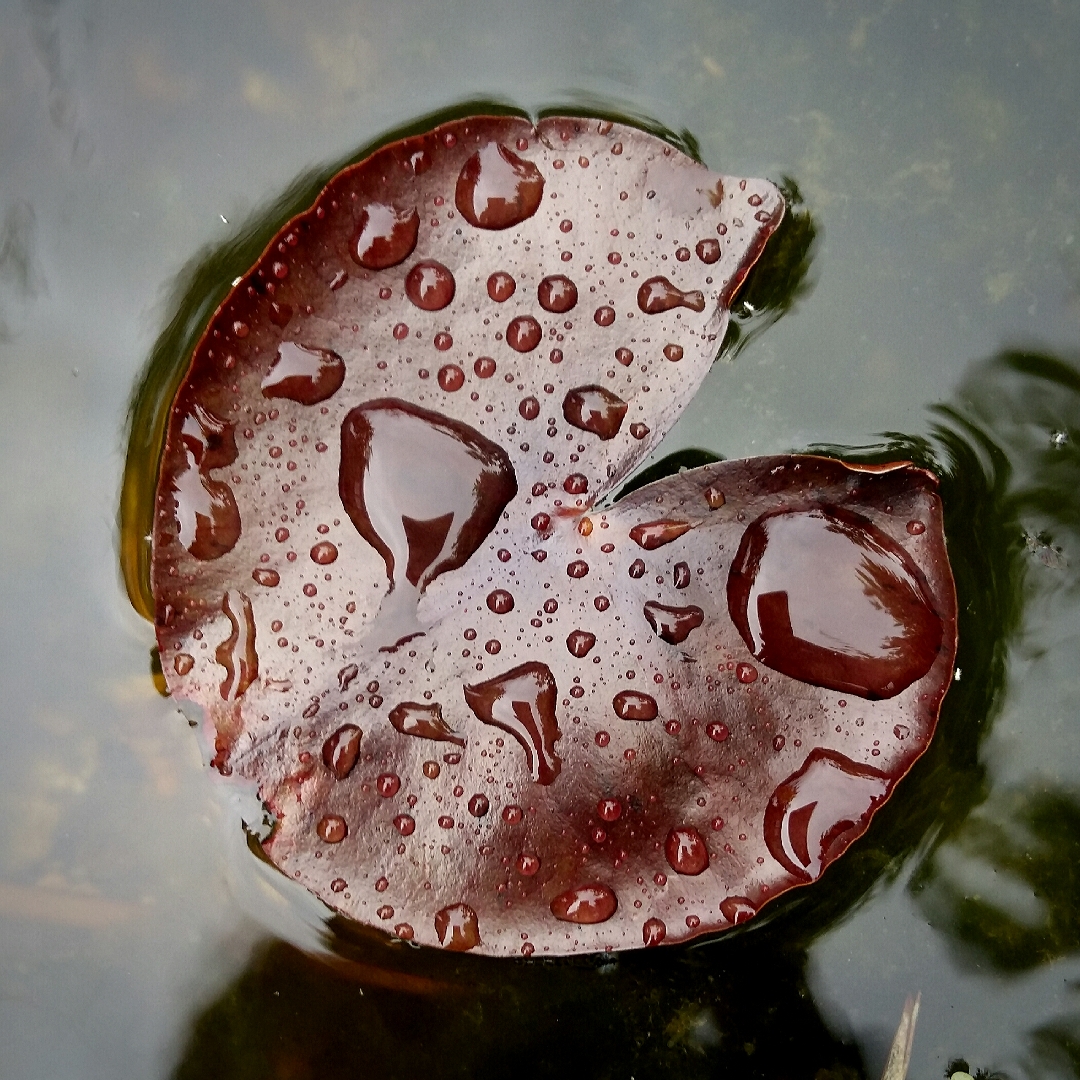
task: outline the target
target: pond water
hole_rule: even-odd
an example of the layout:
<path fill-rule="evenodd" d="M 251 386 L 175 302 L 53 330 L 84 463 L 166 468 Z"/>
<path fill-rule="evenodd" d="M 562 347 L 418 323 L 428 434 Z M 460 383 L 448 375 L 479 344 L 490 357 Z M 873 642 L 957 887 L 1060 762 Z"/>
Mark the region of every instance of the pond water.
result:
<path fill-rule="evenodd" d="M 923 994 L 910 1076 L 939 1078 L 959 1062 L 1014 1078 L 1080 1076 L 1080 685 L 1076 663 L 1080 618 L 1080 125 L 1080 10 L 1070 4 L 890 3 L 355 4 L 337 2 L 152 5 L 90 0 L 29 0 L 0 6 L 0 440 L 5 454 L 0 519 L 0 1076 L 38 1078 L 565 1075 L 877 1077 L 907 994 Z M 154 688 L 151 626 L 131 608 L 120 568 L 119 507 L 130 401 L 148 363 L 191 339 L 260 236 L 327 170 L 391 131 L 474 98 L 530 111 L 585 110 L 649 118 L 691 141 L 711 168 L 796 184 L 816 233 L 801 294 L 776 322 L 744 311 L 742 347 L 720 360 L 657 456 L 693 448 L 730 458 L 824 447 L 861 461 L 910 457 L 939 469 L 961 606 L 959 680 L 948 693 L 935 742 L 867 833 L 827 875 L 739 933 L 694 947 L 538 964 L 429 954 L 341 924 L 251 853 L 242 822 L 253 809 L 211 771 L 189 721 Z"/>

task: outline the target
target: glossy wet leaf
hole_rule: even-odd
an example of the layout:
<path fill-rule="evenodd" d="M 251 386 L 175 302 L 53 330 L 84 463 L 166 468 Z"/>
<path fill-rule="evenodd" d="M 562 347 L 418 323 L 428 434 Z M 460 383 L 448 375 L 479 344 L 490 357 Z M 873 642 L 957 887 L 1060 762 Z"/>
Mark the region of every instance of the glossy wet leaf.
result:
<path fill-rule="evenodd" d="M 335 178 L 310 210 L 287 225 L 214 316 L 173 405 L 160 478 L 154 534 L 154 587 L 162 664 L 172 692 L 205 707 L 219 771 L 253 779 L 278 822 L 264 848 L 276 865 L 346 915 L 416 942 L 496 954 L 554 954 L 675 942 L 742 923 L 779 892 L 813 880 L 858 836 L 929 741 L 953 669 L 955 605 L 934 478 L 910 465 L 865 471 L 811 456 L 709 464 L 639 489 L 609 507 L 607 498 L 671 426 L 702 380 L 723 339 L 731 298 L 784 212 L 772 184 L 718 176 L 640 130 L 591 120 L 479 118 L 392 145 Z"/>

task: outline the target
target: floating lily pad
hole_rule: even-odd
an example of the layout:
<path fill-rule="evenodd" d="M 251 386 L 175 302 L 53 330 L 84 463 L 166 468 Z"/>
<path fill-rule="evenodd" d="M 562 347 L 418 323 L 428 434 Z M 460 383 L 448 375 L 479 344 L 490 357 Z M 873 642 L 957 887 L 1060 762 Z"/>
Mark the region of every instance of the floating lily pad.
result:
<path fill-rule="evenodd" d="M 288 223 L 211 319 L 172 407 L 157 494 L 152 571 L 161 664 L 171 692 L 205 708 L 221 773 L 253 780 L 278 822 L 263 847 L 274 864 L 346 916 L 427 945 L 501 955 L 551 955 L 672 943 L 743 923 L 779 892 L 815 880 L 860 834 L 929 741 L 953 668 L 956 610 L 934 477 L 907 464 L 862 469 L 811 455 L 723 462 L 685 471 L 609 501 L 689 403 L 723 342 L 730 302 L 785 211 L 773 184 L 713 174 L 650 133 L 604 121 L 502 117 L 461 120 L 387 147 L 335 177 L 310 209 Z"/>

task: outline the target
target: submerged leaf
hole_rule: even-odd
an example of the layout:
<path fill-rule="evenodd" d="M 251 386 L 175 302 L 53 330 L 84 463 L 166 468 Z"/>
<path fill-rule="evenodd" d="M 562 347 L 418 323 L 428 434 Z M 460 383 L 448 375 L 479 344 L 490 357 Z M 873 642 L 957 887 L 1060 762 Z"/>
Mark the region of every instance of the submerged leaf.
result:
<path fill-rule="evenodd" d="M 722 341 L 731 300 L 785 210 L 772 184 L 715 175 L 655 137 L 627 126 L 557 118 L 471 118 L 389 146 L 334 178 L 311 209 L 288 223 L 214 316 L 173 405 L 158 489 L 153 570 L 160 655 L 171 693 L 203 705 L 213 726 L 216 768 L 254 780 L 278 822 L 264 849 L 275 864 L 344 914 L 417 942 L 496 954 L 557 954 L 668 943 L 740 924 L 780 891 L 815 879 L 866 827 L 872 814 L 927 745 L 953 668 L 955 603 L 933 476 L 907 465 L 866 470 L 811 456 L 710 464 L 635 490 L 608 509 L 606 501 L 674 422 L 702 381 Z"/>

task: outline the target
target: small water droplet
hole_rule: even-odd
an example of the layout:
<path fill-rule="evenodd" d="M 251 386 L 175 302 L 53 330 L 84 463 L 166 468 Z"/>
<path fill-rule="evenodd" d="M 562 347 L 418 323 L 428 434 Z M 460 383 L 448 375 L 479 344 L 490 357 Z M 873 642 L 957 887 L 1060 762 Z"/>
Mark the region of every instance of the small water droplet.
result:
<path fill-rule="evenodd" d="M 376 788 L 380 796 L 384 798 L 389 798 L 395 795 L 400 788 L 400 779 L 396 773 L 383 773 L 378 776 L 376 782 Z"/>
<path fill-rule="evenodd" d="M 665 855 L 670 866 L 681 875 L 695 876 L 703 872 L 709 865 L 709 856 L 705 841 L 697 830 L 691 826 L 683 825 L 670 830 L 665 842 Z"/>
<path fill-rule="evenodd" d="M 496 271 L 490 275 L 487 281 L 487 291 L 490 298 L 495 302 L 502 303 L 509 299 L 516 292 L 516 281 L 510 274 L 502 271 Z"/>
<path fill-rule="evenodd" d="M 647 947 L 659 945 L 666 938 L 666 925 L 661 919 L 654 917 L 645 921 L 642 928 L 643 943 Z"/>
<path fill-rule="evenodd" d="M 321 818 L 316 827 L 316 832 L 323 841 L 329 844 L 336 844 L 345 839 L 348 831 L 346 822 L 340 815 L 328 814 Z"/>
<path fill-rule="evenodd" d="M 578 299 L 578 291 L 573 281 L 564 275 L 551 275 L 543 279 L 538 286 L 538 300 L 542 308 L 550 313 L 562 314 L 574 308 Z"/>

